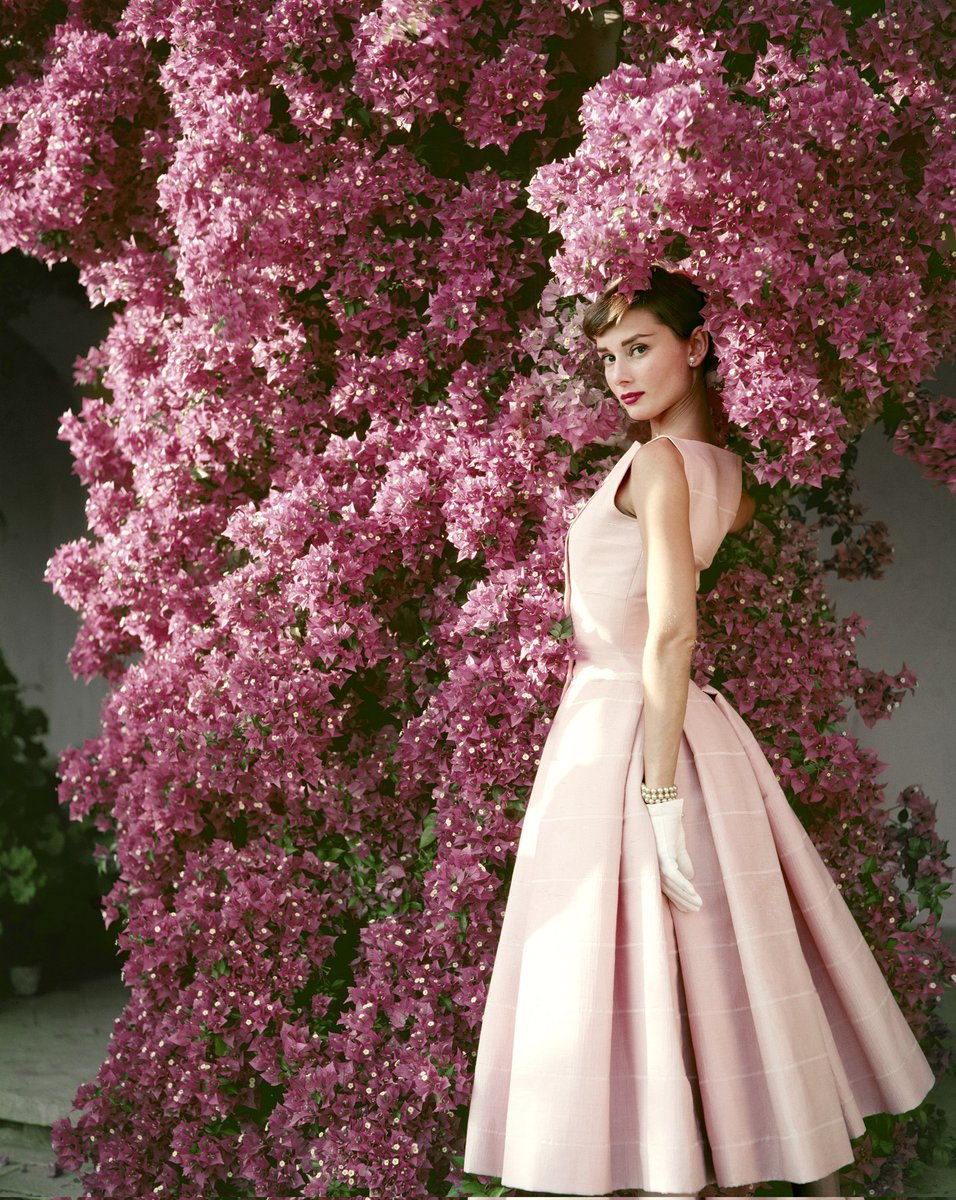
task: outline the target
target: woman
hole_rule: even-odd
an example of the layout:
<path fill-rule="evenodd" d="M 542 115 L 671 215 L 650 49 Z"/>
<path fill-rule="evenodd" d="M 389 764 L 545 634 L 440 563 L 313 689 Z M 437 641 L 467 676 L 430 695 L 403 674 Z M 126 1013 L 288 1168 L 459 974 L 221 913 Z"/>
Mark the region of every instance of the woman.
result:
<path fill-rule="evenodd" d="M 709 1184 L 731 1187 L 788 1178 L 810 1195 L 839 1195 L 837 1170 L 853 1160 L 850 1139 L 864 1132 L 863 1115 L 915 1108 L 933 1084 L 932 1073 L 826 868 L 788 804 L 752 733 L 720 694 L 690 682 L 699 572 L 710 564 L 725 534 L 745 526 L 755 507 L 741 487 L 741 459 L 715 442 L 704 377 L 714 357 L 700 315 L 704 299 L 688 276 L 655 268 L 648 289 L 629 299 L 610 291 L 587 309 L 583 328 L 600 355 L 609 387 L 632 420 L 650 422 L 651 439 L 628 447 L 569 528 L 565 556 L 565 608 L 573 620 L 575 652 L 525 812 L 478 1048 L 463 1168 L 525 1190 L 594 1196 L 625 1188 L 690 1197 Z"/>

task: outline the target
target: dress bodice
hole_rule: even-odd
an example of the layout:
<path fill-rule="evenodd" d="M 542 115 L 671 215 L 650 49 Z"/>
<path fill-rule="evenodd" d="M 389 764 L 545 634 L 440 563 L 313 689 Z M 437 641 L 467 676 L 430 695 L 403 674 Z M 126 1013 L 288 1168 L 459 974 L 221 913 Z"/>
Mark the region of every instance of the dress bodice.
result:
<path fill-rule="evenodd" d="M 575 659 L 638 673 L 648 626 L 646 596 L 646 564 L 638 519 L 618 509 L 614 502 L 615 493 L 630 463 L 638 471 L 641 443 L 634 443 L 621 456 L 569 526 L 565 543 L 565 612 L 572 617 Z M 698 574 L 710 564 L 738 511 L 741 493 L 741 460 L 735 453 L 709 443 L 667 436 L 681 454 L 689 487 L 691 540 Z"/>

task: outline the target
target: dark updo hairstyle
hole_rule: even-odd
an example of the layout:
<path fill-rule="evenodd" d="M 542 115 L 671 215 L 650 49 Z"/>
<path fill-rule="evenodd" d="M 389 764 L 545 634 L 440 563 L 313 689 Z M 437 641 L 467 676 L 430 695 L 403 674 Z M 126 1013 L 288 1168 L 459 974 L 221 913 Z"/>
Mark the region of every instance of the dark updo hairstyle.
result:
<path fill-rule="evenodd" d="M 645 290 L 636 292 L 630 298 L 619 291 L 617 283 L 611 285 L 585 310 L 582 320 L 583 333 L 592 341 L 619 322 L 630 309 L 647 310 L 682 339 L 688 338 L 694 329 L 703 323 L 701 313 L 706 297 L 688 275 L 680 271 L 670 271 L 656 265 L 651 272 L 649 285 Z M 718 360 L 713 348 L 712 338 L 707 332 L 708 350 L 702 362 L 704 374 L 716 366 Z"/>

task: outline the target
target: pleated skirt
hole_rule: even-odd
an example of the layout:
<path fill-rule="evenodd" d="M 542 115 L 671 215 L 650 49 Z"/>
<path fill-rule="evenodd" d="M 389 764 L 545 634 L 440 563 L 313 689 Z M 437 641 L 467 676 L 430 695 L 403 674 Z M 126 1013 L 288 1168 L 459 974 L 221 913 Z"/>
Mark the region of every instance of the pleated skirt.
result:
<path fill-rule="evenodd" d="M 570 678 L 546 740 L 523 822 L 481 1029 L 467 1129 L 464 1169 L 524 1190 L 593 1196 L 624 1188 L 691 1193 L 711 1183 L 727 1187 L 774 1179 L 813 1181 L 853 1161 L 850 1139 L 864 1132 L 864 1114 L 907 1111 L 922 1101 L 934 1076 L 839 891 L 788 802 L 752 733 L 722 695 L 691 685 L 676 780 L 684 800 L 685 835 L 703 905 L 698 913 L 681 913 L 660 892 L 655 841 L 640 791 L 643 729 L 641 679 L 585 664 Z"/>

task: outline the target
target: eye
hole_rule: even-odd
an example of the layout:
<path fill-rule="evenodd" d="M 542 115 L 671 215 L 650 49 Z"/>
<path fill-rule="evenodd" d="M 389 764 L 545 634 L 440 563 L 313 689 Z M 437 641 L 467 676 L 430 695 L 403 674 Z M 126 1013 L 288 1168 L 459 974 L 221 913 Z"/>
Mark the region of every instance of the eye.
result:
<path fill-rule="evenodd" d="M 638 350 L 642 352 L 648 348 L 646 344 L 640 343 L 636 343 L 631 349 L 631 354 L 633 355 L 637 354 Z"/>

